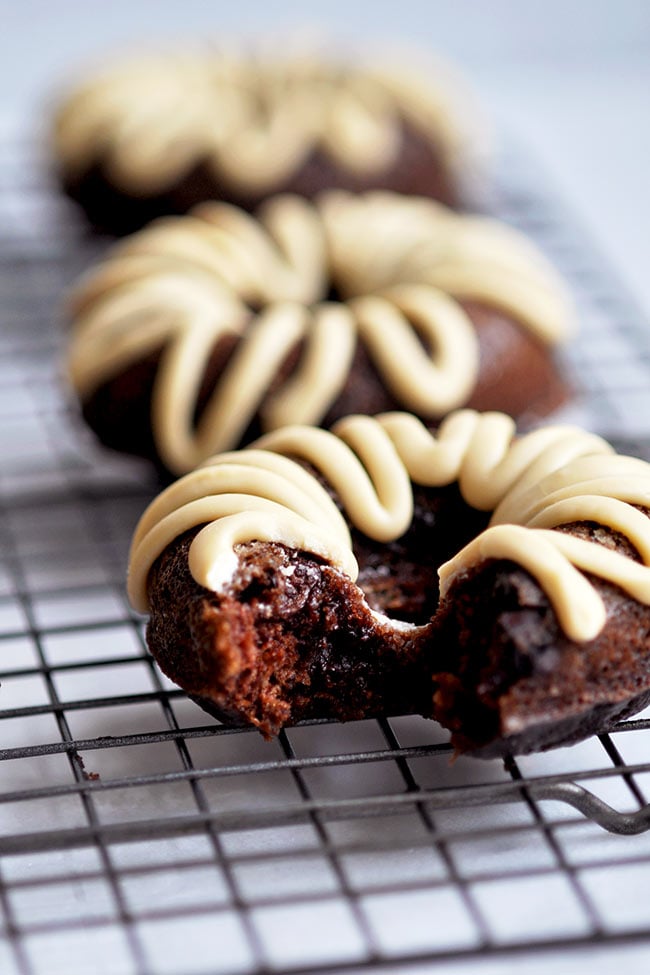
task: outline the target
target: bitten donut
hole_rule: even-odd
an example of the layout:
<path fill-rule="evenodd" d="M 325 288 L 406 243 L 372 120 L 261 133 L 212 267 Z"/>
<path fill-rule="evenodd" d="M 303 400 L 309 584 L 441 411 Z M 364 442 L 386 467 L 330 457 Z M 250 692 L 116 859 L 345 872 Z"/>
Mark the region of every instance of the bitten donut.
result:
<path fill-rule="evenodd" d="M 164 491 L 143 515 L 132 542 L 128 593 L 136 610 L 150 613 L 147 642 L 163 670 L 213 715 L 257 726 L 267 736 L 304 717 L 348 719 L 412 711 L 435 718 L 451 729 L 455 749 L 485 756 L 543 749 L 579 739 L 642 707 L 650 698 L 650 464 L 616 454 L 601 438 L 572 427 L 548 426 L 518 437 L 512 419 L 502 414 L 461 410 L 446 418 L 435 435 L 410 413 L 342 418 L 331 432 L 297 425 L 270 433 L 245 450 L 218 455 Z"/>
<path fill-rule="evenodd" d="M 479 150 L 479 124 L 461 84 L 442 68 L 420 71 L 406 65 L 392 68 L 336 63 L 314 56 L 280 58 L 212 51 L 150 54 L 117 64 L 73 91 L 57 112 L 52 145 L 63 185 L 97 227 L 116 232 L 130 232 L 158 215 L 183 212 L 205 199 L 218 199 L 251 209 L 276 192 L 294 192 L 311 198 L 323 189 L 340 188 L 357 192 L 373 188 L 429 196 L 452 205 L 460 203 Z"/>
<path fill-rule="evenodd" d="M 107 446 L 149 458 L 171 473 L 183 474 L 211 455 L 283 425 L 296 422 L 327 426 L 351 412 L 373 413 L 403 407 L 432 422 L 461 406 L 503 410 L 523 420 L 545 415 L 563 401 L 567 389 L 555 366 L 553 347 L 572 330 L 572 311 L 561 280 L 524 236 L 490 218 L 459 215 L 432 201 L 379 192 L 359 196 L 330 190 L 313 203 L 292 195 L 272 199 L 254 216 L 225 204 L 204 204 L 188 216 L 164 219 L 124 241 L 82 282 L 73 295 L 69 373 L 87 421 Z"/>

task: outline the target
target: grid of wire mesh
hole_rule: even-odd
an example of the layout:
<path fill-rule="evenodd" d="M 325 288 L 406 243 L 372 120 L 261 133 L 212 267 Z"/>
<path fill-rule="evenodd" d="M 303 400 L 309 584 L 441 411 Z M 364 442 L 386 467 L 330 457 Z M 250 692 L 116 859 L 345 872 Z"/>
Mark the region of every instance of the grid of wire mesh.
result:
<path fill-rule="evenodd" d="M 12 975 L 95 972 L 163 975 L 244 972 L 391 970 L 422 962 L 432 971 L 453 961 L 507 957 L 529 951 L 641 942 L 650 931 L 650 912 L 645 891 L 650 862 L 650 814 L 648 810 L 650 717 L 643 715 L 576 747 L 504 762 L 451 761 L 446 734 L 434 724 L 411 716 L 341 726 L 316 722 L 291 729 L 269 744 L 250 731 L 220 727 L 165 680 L 146 653 L 141 623 L 126 603 L 123 583 L 126 553 L 133 525 L 156 488 L 141 465 L 108 456 L 95 447 L 71 417 L 58 367 L 63 332 L 57 311 L 65 287 L 106 245 L 85 235 L 72 213 L 50 188 L 32 145 L 0 145 L 0 429 L 3 443 L 0 471 L 0 972 Z M 507 162 L 495 205 L 500 214 L 531 233 L 564 271 L 576 295 L 584 330 L 571 349 L 569 363 L 585 390 L 581 408 L 591 426 L 650 454 L 646 425 L 650 410 L 650 334 L 636 307 L 528 160 L 518 150 Z"/>

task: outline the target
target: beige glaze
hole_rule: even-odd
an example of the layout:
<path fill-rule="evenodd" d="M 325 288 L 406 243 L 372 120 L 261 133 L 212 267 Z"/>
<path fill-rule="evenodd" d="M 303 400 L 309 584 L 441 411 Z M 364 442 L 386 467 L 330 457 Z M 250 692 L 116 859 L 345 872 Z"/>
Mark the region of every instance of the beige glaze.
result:
<path fill-rule="evenodd" d="M 241 193 L 268 193 L 285 184 L 317 149 L 343 170 L 369 179 L 393 166 L 401 150 L 401 127 L 404 121 L 439 152 L 445 164 L 458 167 L 476 141 L 476 119 L 458 85 L 443 68 L 418 71 L 403 65 L 393 68 L 337 64 L 318 57 L 260 57 L 214 50 L 201 52 L 148 54 L 115 65 L 75 90 L 59 110 L 54 133 L 54 149 L 65 173 L 80 174 L 100 160 L 108 178 L 119 188 L 135 195 L 155 195 L 172 186 L 198 163 L 206 163 L 224 184 Z"/>
<path fill-rule="evenodd" d="M 189 568 L 197 583 L 216 592 L 227 588 L 237 567 L 236 545 L 253 540 L 275 541 L 319 556 L 354 580 L 357 572 L 347 528 L 325 489 L 295 461 L 304 461 L 320 472 L 340 502 L 350 524 L 375 540 L 386 541 L 400 537 L 410 524 L 413 508 L 412 483 L 439 488 L 457 481 L 464 500 L 474 508 L 493 512 L 489 527 L 439 570 L 443 599 L 461 573 L 489 559 L 511 559 L 532 574 L 545 592 L 567 637 L 582 642 L 595 638 L 605 623 L 605 606 L 585 573 L 610 581 L 643 604 L 650 605 L 650 519 L 633 506 L 650 506 L 650 464 L 615 454 L 605 440 L 574 427 L 550 426 L 516 438 L 513 420 L 503 414 L 461 410 L 446 418 L 435 435 L 411 414 L 391 413 L 372 418 L 353 415 L 338 422 L 332 432 L 300 426 L 287 427 L 262 437 L 252 448 L 214 458 L 166 490 L 144 514 L 134 536 L 130 562 L 129 595 L 136 610 L 147 611 L 147 578 L 154 561 L 180 533 L 208 522 L 191 543 Z M 639 555 L 640 563 L 595 541 L 587 541 L 553 529 L 573 521 L 593 521 L 623 534 Z"/>
<path fill-rule="evenodd" d="M 98 387 L 148 355 L 163 349 L 153 394 L 152 433 L 160 458 L 177 475 L 191 469 L 212 453 L 235 447 L 258 411 L 265 430 L 291 423 L 319 424 L 347 381 L 357 341 L 364 344 L 383 382 L 400 404 L 428 419 L 438 418 L 468 401 L 478 378 L 478 344 L 474 328 L 459 300 L 475 300 L 505 313 L 546 343 L 560 342 L 572 328 L 572 313 L 561 282 L 536 249 L 519 234 L 491 219 L 458 215 L 431 201 L 377 192 L 359 196 L 331 190 L 313 203 L 291 196 L 276 197 L 260 209 L 258 217 L 224 204 L 203 204 L 188 216 L 161 220 L 117 246 L 110 257 L 87 276 L 72 296 L 74 330 L 69 357 L 69 375 L 81 399 L 88 399 Z M 196 427 L 193 421 L 200 385 L 214 345 L 226 335 L 240 339 Z M 279 388 L 275 380 L 286 357 L 299 346 L 299 359 Z M 331 286 L 342 300 L 325 300 Z"/>

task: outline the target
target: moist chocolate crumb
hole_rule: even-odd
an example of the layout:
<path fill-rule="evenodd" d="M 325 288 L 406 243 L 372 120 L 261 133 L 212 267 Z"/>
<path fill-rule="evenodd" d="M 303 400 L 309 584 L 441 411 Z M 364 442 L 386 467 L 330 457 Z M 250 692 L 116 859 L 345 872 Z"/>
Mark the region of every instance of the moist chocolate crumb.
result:
<path fill-rule="evenodd" d="M 223 721 L 254 725 L 268 738 L 283 727 L 308 718 L 348 720 L 411 712 L 435 719 L 451 730 L 455 750 L 485 757 L 542 750 L 599 733 L 650 702 L 650 608 L 637 603 L 611 583 L 589 577 L 607 607 L 606 625 L 596 639 L 579 645 L 565 636 L 543 591 L 528 573 L 515 563 L 493 559 L 457 577 L 439 607 L 431 570 L 482 529 L 486 516 L 465 505 L 455 485 L 440 491 L 417 489 L 414 523 L 402 539 L 383 547 L 356 532 L 354 549 L 360 564 L 359 584 L 315 557 L 274 543 L 251 542 L 238 548 L 239 567 L 229 587 L 218 595 L 198 586 L 188 570 L 188 549 L 198 528 L 179 537 L 155 562 L 147 584 L 152 611 L 146 639 L 161 668 L 203 707 Z M 619 534 L 591 522 L 563 525 L 564 531 L 635 554 Z M 404 626 L 387 626 L 386 616 L 407 621 Z"/>

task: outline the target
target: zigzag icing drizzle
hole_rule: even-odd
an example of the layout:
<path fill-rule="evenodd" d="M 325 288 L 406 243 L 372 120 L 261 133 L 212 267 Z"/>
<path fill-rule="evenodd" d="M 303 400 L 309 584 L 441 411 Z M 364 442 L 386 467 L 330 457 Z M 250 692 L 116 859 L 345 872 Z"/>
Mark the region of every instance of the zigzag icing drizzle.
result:
<path fill-rule="evenodd" d="M 227 588 L 237 567 L 236 545 L 253 540 L 274 541 L 317 555 L 354 579 L 358 573 L 347 526 L 323 486 L 292 458 L 309 462 L 323 475 L 338 497 L 350 523 L 375 540 L 386 541 L 400 537 L 410 524 L 413 508 L 412 483 L 439 488 L 457 481 L 465 502 L 478 509 L 493 512 L 488 528 L 439 569 L 442 598 L 460 573 L 489 559 L 509 559 L 529 570 L 545 592 L 567 637 L 582 642 L 595 638 L 606 623 L 603 601 L 584 573 L 590 573 L 616 584 L 637 601 L 650 606 L 650 519 L 634 505 L 650 507 L 650 465 L 638 459 L 617 455 L 605 440 L 574 427 L 548 426 L 516 439 L 514 422 L 504 414 L 463 410 L 446 417 L 435 436 L 413 415 L 392 412 L 375 418 L 352 416 L 339 421 L 331 432 L 301 426 L 286 427 L 260 438 L 251 449 L 218 456 L 162 493 L 144 514 L 133 538 L 128 591 L 136 609 L 147 611 L 146 579 L 155 560 L 180 533 L 206 523 L 190 545 L 189 568 L 197 583 L 216 592 Z M 641 563 L 597 542 L 584 540 L 553 529 L 573 521 L 591 521 L 624 534 L 640 557 Z"/>
<path fill-rule="evenodd" d="M 346 383 L 357 341 L 363 342 L 384 382 L 402 405 L 426 418 L 437 418 L 468 401 L 478 376 L 478 346 L 474 327 L 459 301 L 475 300 L 509 315 L 546 343 L 564 339 L 573 322 L 563 287 L 540 254 L 521 235 L 491 219 L 458 215 L 431 201 L 378 192 L 357 196 L 332 190 L 314 204 L 293 196 L 277 197 L 261 209 L 257 219 L 236 208 L 219 204 L 204 204 L 187 217 L 164 219 L 126 240 L 77 289 L 73 296 L 74 334 L 69 357 L 70 377 L 81 398 L 147 355 L 163 349 L 153 393 L 152 430 L 159 455 L 170 470 L 183 474 L 212 453 L 235 447 L 257 411 L 268 431 L 292 422 L 319 424 Z M 214 345 L 223 336 L 238 337 L 237 348 L 220 377 L 197 427 L 193 420 L 202 379 Z M 280 366 L 300 342 L 302 352 L 289 377 L 272 392 Z M 325 300 L 332 285 L 342 300 Z"/>
<path fill-rule="evenodd" d="M 453 165 L 471 150 L 468 98 L 459 98 L 457 81 L 450 83 L 450 73 L 440 69 L 424 74 L 405 67 L 397 69 L 344 66 L 306 57 L 283 60 L 198 51 L 177 55 L 161 53 L 132 59 L 102 73 L 73 93 L 59 111 L 54 134 L 55 150 L 66 172 L 82 173 L 100 158 L 108 176 L 118 187 L 135 194 L 153 195 L 173 185 L 198 163 L 206 163 L 223 182 L 241 192 L 267 193 L 286 183 L 316 149 L 343 169 L 362 177 L 380 173 L 393 164 L 400 152 L 402 121 L 406 121 Z"/>

